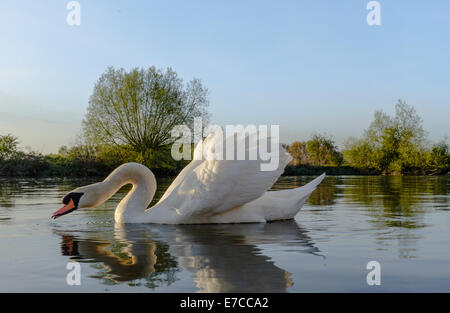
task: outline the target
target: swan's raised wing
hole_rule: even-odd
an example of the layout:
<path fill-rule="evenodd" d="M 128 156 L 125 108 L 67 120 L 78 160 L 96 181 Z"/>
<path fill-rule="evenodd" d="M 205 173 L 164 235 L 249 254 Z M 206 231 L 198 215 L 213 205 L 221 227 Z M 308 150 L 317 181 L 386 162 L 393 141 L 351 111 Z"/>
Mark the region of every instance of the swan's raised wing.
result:
<path fill-rule="evenodd" d="M 179 175 L 161 198 L 160 203 L 177 210 L 177 213 L 188 218 L 198 215 L 205 216 L 220 214 L 238 207 L 263 195 L 274 183 L 283 172 L 286 165 L 291 160 L 290 156 L 279 143 L 273 143 L 270 138 L 264 137 L 252 142 L 247 135 L 237 140 L 236 146 L 244 143 L 246 160 L 220 160 L 217 147 L 223 147 L 223 156 L 226 156 L 227 140 L 233 140 L 229 137 L 223 140 L 221 128 L 207 137 L 202 144 L 197 146 L 195 153 L 197 157 L 203 152 L 204 160 L 193 160 Z M 278 165 L 274 170 L 264 170 L 263 164 L 269 162 L 261 160 L 259 153 L 256 159 L 252 160 L 247 159 L 264 140 L 268 146 L 276 147 L 278 154 L 273 152 L 271 161 Z M 240 136 L 231 136 L 236 139 Z"/>

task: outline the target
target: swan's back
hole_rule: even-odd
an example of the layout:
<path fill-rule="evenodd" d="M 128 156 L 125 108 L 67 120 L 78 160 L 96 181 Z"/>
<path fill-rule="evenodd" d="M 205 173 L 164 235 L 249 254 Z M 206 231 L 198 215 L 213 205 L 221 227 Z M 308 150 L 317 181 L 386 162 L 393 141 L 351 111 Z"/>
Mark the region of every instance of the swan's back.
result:
<path fill-rule="evenodd" d="M 269 137 L 258 138 L 258 145 L 244 145 L 247 138 L 241 139 L 245 142 L 236 142 L 246 146 L 246 155 L 252 155 L 264 139 L 268 145 L 278 149 L 279 154 L 273 153 L 274 161 L 279 164 L 274 170 L 270 171 L 261 170 L 262 164 L 267 162 L 258 157 L 256 160 L 219 160 L 214 154 L 214 146 L 221 144 L 226 156 L 226 141 L 216 132 L 206 138 L 201 146 L 195 149 L 198 154 L 198 149 L 204 149 L 205 160 L 194 160 L 184 169 L 167 190 L 157 205 L 166 207 L 176 210 L 180 221 L 188 223 L 211 220 L 213 216 L 222 216 L 231 211 L 236 211 L 246 204 L 261 197 L 275 182 L 283 172 L 285 167 L 292 158 L 279 143 L 272 142 Z"/>

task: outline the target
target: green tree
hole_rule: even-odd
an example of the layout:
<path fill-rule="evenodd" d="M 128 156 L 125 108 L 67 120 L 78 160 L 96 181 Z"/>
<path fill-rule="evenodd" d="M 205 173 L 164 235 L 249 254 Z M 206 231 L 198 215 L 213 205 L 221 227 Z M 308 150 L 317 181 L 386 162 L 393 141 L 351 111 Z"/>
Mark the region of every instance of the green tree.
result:
<path fill-rule="evenodd" d="M 306 142 L 307 152 L 309 161 L 311 165 L 317 165 L 321 166 L 326 165 L 339 166 L 342 162 L 343 158 L 341 154 L 338 150 L 333 139 L 325 135 L 315 134 L 311 139 Z"/>
<path fill-rule="evenodd" d="M 296 141 L 289 145 L 285 145 L 286 150 L 291 154 L 293 158 L 292 165 L 296 166 L 303 165 L 322 166 L 326 165 L 337 166 L 341 165 L 343 158 L 342 154 L 338 150 L 333 139 L 326 135 L 314 134 L 311 139 L 305 142 Z"/>
<path fill-rule="evenodd" d="M 149 149 L 155 151 L 163 150 L 174 141 L 170 134 L 174 126 L 182 124 L 192 126 L 194 117 L 202 117 L 206 119 L 208 115 L 206 110 L 208 106 L 207 90 L 198 79 L 193 79 L 186 85 L 170 67 L 165 71 L 151 67 L 147 69 L 134 68 L 128 72 L 123 69 L 115 69 L 111 66 L 101 76 L 95 85 L 93 93 L 90 97 L 88 111 L 83 122 L 84 134 L 90 142 L 105 144 L 128 149 L 134 152 L 140 153 L 142 157 L 149 153 Z"/>
<path fill-rule="evenodd" d="M 376 168 L 378 160 L 376 158 L 375 149 L 367 140 L 350 137 L 344 145 L 344 152 L 343 150 L 344 158 L 347 163 L 358 168 Z"/>
<path fill-rule="evenodd" d="M 426 164 L 428 169 L 434 172 L 439 172 L 447 170 L 447 172 L 450 167 L 450 156 L 449 145 L 444 141 L 440 142 L 432 146 L 431 151 L 428 152 L 426 156 Z"/>
<path fill-rule="evenodd" d="M 425 132 L 422 126 L 422 120 L 413 107 L 406 104 L 406 102 L 399 100 L 395 108 L 395 116 L 392 117 L 381 111 L 375 112 L 374 119 L 369 127 L 365 132 L 363 138 L 347 142 L 344 154 L 347 162 L 356 166 L 366 168 L 374 168 L 381 171 L 390 172 L 402 172 L 423 166 L 423 157 L 426 149 Z"/>
<path fill-rule="evenodd" d="M 15 155 L 18 151 L 18 138 L 10 134 L 4 136 L 0 136 L 0 159 L 8 159 Z"/>

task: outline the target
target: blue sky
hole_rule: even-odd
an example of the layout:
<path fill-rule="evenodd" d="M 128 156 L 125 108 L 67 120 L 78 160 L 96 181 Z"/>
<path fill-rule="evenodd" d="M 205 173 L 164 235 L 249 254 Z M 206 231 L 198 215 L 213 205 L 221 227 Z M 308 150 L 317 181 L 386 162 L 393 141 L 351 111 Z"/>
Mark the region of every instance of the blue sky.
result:
<path fill-rule="evenodd" d="M 0 4 L 0 134 L 12 133 L 20 137 L 21 144 L 42 152 L 56 152 L 60 145 L 74 143 L 81 130 L 81 125 L 95 81 L 108 66 L 123 67 L 171 67 L 185 79 L 200 78 L 210 91 L 212 122 L 219 124 L 279 124 L 282 142 L 307 139 L 314 132 L 329 133 L 340 145 L 347 137 L 360 135 L 369 124 L 375 110 L 382 109 L 391 114 L 399 97 L 414 106 L 422 117 L 430 139 L 436 141 L 450 135 L 450 13 L 450 1 L 381 0 L 381 26 L 369 26 L 366 22 L 366 5 L 369 1 L 358 0 L 298 1 L 227 0 L 141 1 L 81 0 L 81 26 L 67 26 L 66 0 L 41 1 L 3 0 Z"/>

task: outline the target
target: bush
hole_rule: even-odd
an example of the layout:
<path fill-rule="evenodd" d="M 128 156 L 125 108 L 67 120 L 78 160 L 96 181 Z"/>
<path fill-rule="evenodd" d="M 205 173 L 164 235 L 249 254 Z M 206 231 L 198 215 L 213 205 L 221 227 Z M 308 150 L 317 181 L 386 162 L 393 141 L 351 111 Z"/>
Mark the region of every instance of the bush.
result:
<path fill-rule="evenodd" d="M 333 139 L 325 135 L 316 134 L 309 140 L 305 142 L 295 142 L 290 145 L 285 145 L 286 150 L 294 157 L 291 165 L 296 166 L 304 165 L 317 166 L 340 166 L 343 161 L 343 156 L 338 150 Z"/>
<path fill-rule="evenodd" d="M 374 169 L 386 173 L 396 173 L 403 174 L 407 173 L 424 174 L 431 172 L 448 172 L 449 165 L 448 160 L 449 156 L 447 143 L 442 142 L 434 146 L 430 149 L 426 149 L 425 133 L 422 127 L 422 120 L 417 114 L 413 107 L 409 106 L 404 102 L 400 100 L 396 105 L 396 115 L 391 117 L 381 111 L 375 112 L 374 120 L 361 139 L 353 139 L 347 142 L 344 152 L 345 161 L 349 164 L 359 168 Z"/>

